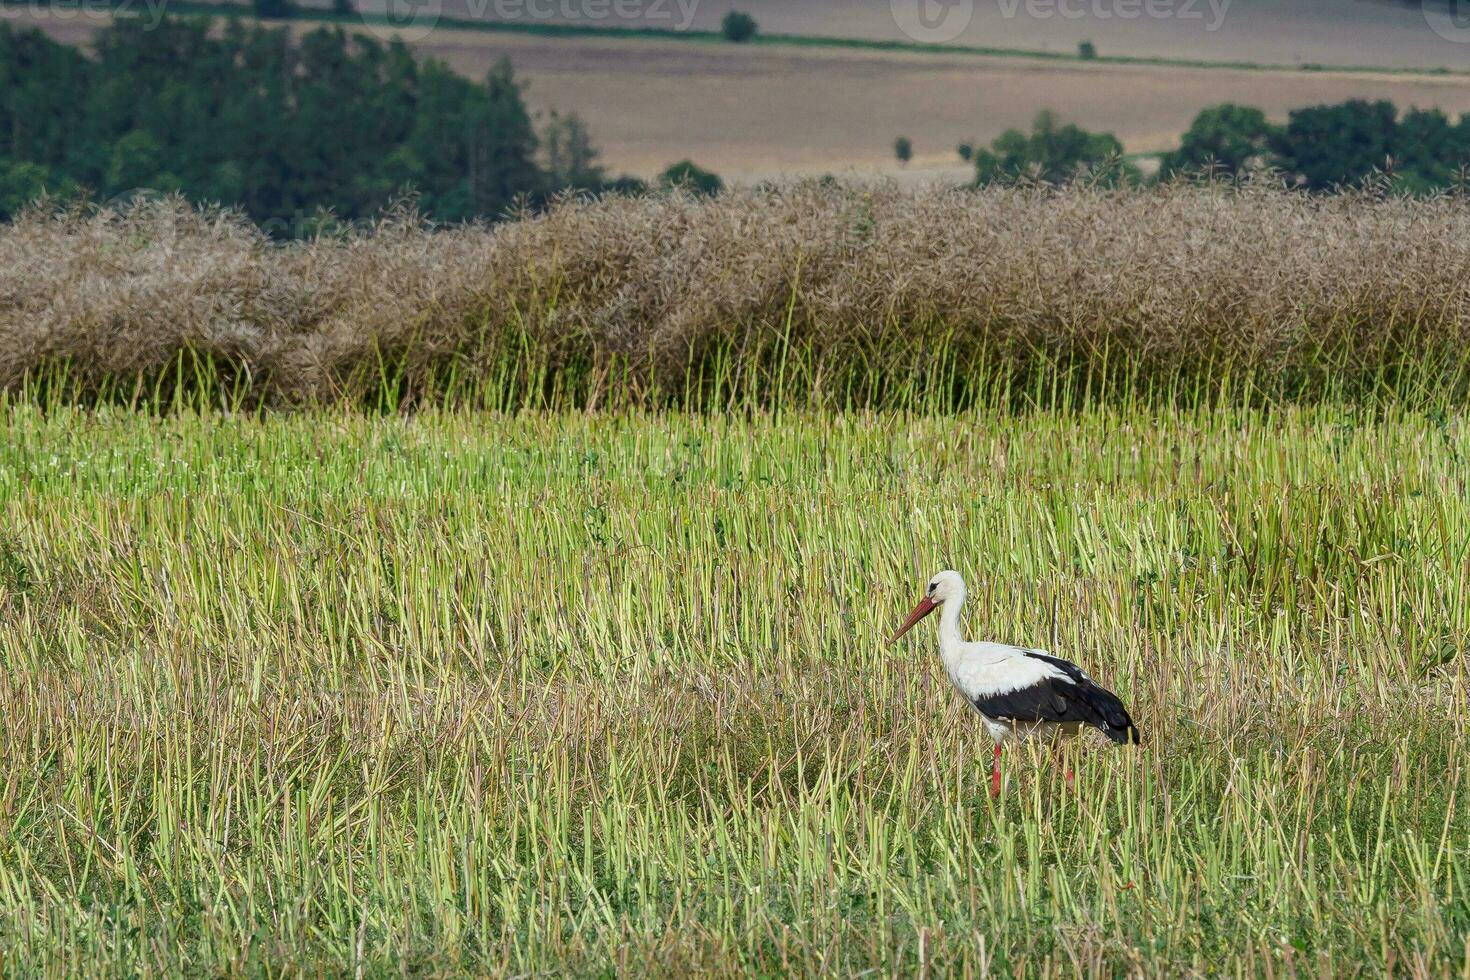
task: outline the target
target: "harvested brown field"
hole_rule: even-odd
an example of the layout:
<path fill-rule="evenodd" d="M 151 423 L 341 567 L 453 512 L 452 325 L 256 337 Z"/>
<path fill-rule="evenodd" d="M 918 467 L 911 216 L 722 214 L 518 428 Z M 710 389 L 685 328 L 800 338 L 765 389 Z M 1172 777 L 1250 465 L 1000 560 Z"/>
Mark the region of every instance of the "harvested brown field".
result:
<path fill-rule="evenodd" d="M 1452 116 L 1470 111 L 1470 77 L 1123 65 L 905 52 L 787 47 L 753 48 L 668 41 L 591 38 L 568 39 L 437 31 L 418 47 L 469 75 L 481 74 L 500 56 L 508 56 L 527 85 L 527 99 L 534 108 L 576 111 L 587 119 L 609 165 L 645 176 L 687 156 L 739 180 L 765 179 L 781 173 L 876 172 L 902 179 L 911 169 L 896 166 L 891 143 L 898 134 L 911 137 L 919 166 L 954 165 L 954 179 L 965 177 L 954 148 L 962 141 L 988 142 L 1010 127 L 1028 128 L 1036 113 L 1047 108 L 1090 129 L 1113 131 L 1131 153 L 1171 150 L 1200 110 L 1226 101 L 1258 106 L 1281 121 L 1292 108 L 1356 98 L 1387 98 L 1402 106 L 1440 107 Z"/>
<path fill-rule="evenodd" d="M 1433 0 L 1154 0 L 1148 5 L 1116 0 L 947 0 L 928 8 L 932 33 L 920 29 L 918 40 L 937 40 L 949 46 L 993 47 L 1074 54 L 1080 41 L 1092 40 L 1102 55 L 1282 65 L 1359 65 L 1389 68 L 1470 68 L 1464 33 L 1436 34 L 1423 8 L 1446 17 Z M 913 26 L 918 0 L 624 0 L 633 18 L 596 17 L 597 0 L 438 0 L 445 16 L 524 21 L 546 20 L 582 26 L 625 26 L 714 31 L 728 11 L 739 10 L 754 15 L 763 33 L 902 42 L 916 39 L 899 25 L 900 18 Z M 329 6 L 329 0 L 303 0 L 308 5 Z"/>
<path fill-rule="evenodd" d="M 691 158 L 731 179 L 749 182 L 785 174 L 881 174 L 906 183 L 961 182 L 967 175 L 954 150 L 960 141 L 989 141 L 1009 127 L 1026 127 L 1037 112 L 1049 108 L 1088 128 L 1116 132 L 1130 153 L 1170 150 L 1200 109 L 1226 101 L 1260 106 L 1278 120 L 1294 107 L 1360 98 L 1388 98 L 1401 107 L 1439 107 L 1453 116 L 1470 111 L 1470 75 L 1447 75 L 1178 67 L 815 47 L 743 46 L 641 38 L 557 38 L 440 28 L 415 43 L 416 51 L 445 61 L 467 75 L 481 75 L 500 58 L 508 56 L 526 86 L 527 102 L 538 111 L 576 112 L 586 119 L 609 169 L 647 177 L 679 159 Z M 105 19 L 38 19 L 6 14 L 17 23 L 34 23 L 68 43 L 85 43 Z M 892 142 L 900 134 L 913 140 L 915 162 L 901 169 L 893 159 Z"/>
<path fill-rule="evenodd" d="M 806 183 L 703 200 L 672 197 L 564 202 L 547 213 L 490 227 L 425 228 L 409 214 L 336 238 L 280 246 L 232 215 L 195 212 L 178 201 L 143 202 L 123 211 L 28 215 L 0 230 L 0 387 L 41 386 L 70 398 L 139 397 L 177 388 L 181 371 L 248 402 L 469 400 L 504 408 L 548 404 L 803 404 L 937 407 L 983 401 L 1098 396 L 1103 383 L 1134 394 L 1316 396 L 1339 391 L 1448 399 L 1464 392 L 1464 351 L 1470 347 L 1470 206 L 1462 199 L 1379 199 L 1367 194 L 1315 197 L 1258 186 L 1109 191 L 1092 189 L 864 190 Z M 1073 386 L 1062 391 L 1016 388 L 1041 383 Z"/>

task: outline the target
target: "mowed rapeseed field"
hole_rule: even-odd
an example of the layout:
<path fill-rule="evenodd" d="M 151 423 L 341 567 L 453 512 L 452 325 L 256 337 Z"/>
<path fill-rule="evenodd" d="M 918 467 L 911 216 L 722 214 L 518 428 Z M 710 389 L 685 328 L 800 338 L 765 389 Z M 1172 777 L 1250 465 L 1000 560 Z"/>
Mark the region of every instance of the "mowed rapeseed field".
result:
<path fill-rule="evenodd" d="M 1016 975 L 1470 975 L 1470 712 L 1470 507 L 1465 487 L 1470 436 L 1458 411 L 1330 403 L 1183 408 L 1144 403 L 962 412 L 366 412 L 323 406 L 290 413 L 84 409 L 12 395 L 0 413 L 0 964 L 7 975 L 689 975 Z M 1075 790 L 1042 753 L 1012 755 L 1001 797 L 988 796 L 989 739 L 945 679 L 928 623 L 893 647 L 886 642 L 931 573 L 950 566 L 969 579 L 968 635 L 1051 648 L 1120 693 L 1145 733 L 1141 747 L 1077 744 Z"/>

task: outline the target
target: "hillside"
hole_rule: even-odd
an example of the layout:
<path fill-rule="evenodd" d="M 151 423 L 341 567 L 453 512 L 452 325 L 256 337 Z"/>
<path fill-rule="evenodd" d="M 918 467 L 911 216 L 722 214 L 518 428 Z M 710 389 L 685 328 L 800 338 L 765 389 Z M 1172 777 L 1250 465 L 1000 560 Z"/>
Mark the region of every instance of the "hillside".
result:
<path fill-rule="evenodd" d="M 576 112 L 585 118 L 610 170 L 649 176 L 677 159 L 692 158 L 737 180 L 752 181 L 785 173 L 889 175 L 905 182 L 965 179 L 953 149 L 961 141 L 987 142 L 1009 127 L 1027 125 L 1038 110 L 1050 109 L 1089 128 L 1116 132 L 1130 153 L 1170 149 L 1198 110 L 1225 100 L 1260 106 L 1277 119 L 1296 106 L 1363 98 L 1389 98 L 1399 106 L 1438 107 L 1454 116 L 1470 111 L 1470 75 L 1238 69 L 1100 63 L 800 46 L 743 46 L 675 40 L 598 37 L 562 38 L 438 28 L 414 43 L 419 52 L 443 59 L 464 74 L 480 77 L 501 57 L 511 58 L 533 109 Z M 85 43 L 106 16 L 63 20 L 9 9 L 3 15 L 17 23 L 32 23 L 74 43 Z M 908 135 L 915 146 L 915 163 L 903 169 L 892 160 L 892 139 Z"/>

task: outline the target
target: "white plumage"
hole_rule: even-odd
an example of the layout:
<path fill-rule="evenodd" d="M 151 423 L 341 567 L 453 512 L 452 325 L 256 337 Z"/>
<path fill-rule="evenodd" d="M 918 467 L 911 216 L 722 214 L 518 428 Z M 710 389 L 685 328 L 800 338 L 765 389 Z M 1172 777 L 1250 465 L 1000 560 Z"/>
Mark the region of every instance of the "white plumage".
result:
<path fill-rule="evenodd" d="M 989 642 L 962 642 L 956 651 L 942 650 L 947 674 L 959 694 L 971 705 L 1030 688 L 1047 681 L 1071 683 L 1067 675 L 1044 661 L 1027 656 L 1028 651 L 1011 645 Z M 988 730 L 996 742 L 1003 743 L 1021 737 L 1054 736 L 1059 725 L 1043 722 L 1023 728 L 980 711 Z"/>
<path fill-rule="evenodd" d="M 1139 733 L 1119 698 L 1097 684 L 1076 665 L 1041 651 L 992 642 L 966 642 L 960 635 L 958 621 L 967 591 L 959 573 L 947 570 L 934 575 L 923 598 L 894 637 L 895 641 L 936 608 L 941 611 L 939 628 L 940 650 L 949 678 L 959 694 L 979 712 L 996 746 L 992 776 L 992 793 L 999 793 L 1001 745 L 1020 739 L 1053 739 L 1060 734 L 1074 734 L 1085 726 L 1096 727 L 1116 743 L 1139 742 Z"/>

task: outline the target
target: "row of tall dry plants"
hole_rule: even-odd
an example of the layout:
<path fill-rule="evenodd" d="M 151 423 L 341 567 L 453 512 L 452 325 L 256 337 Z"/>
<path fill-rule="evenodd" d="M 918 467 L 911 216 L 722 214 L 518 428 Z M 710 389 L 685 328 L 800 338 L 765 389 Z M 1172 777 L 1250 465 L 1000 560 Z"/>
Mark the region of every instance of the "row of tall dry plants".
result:
<path fill-rule="evenodd" d="M 678 196 L 570 200 L 496 225 L 431 228 L 405 208 L 368 227 L 289 244 L 274 242 L 237 215 L 154 198 L 118 208 L 30 212 L 0 229 L 0 387 L 70 400 L 164 400 L 202 389 L 247 404 L 291 405 L 340 400 L 393 405 L 469 400 L 496 407 L 732 404 L 947 408 L 993 400 L 1158 396 L 1175 397 L 1461 396 L 1469 389 L 1464 352 L 1470 339 L 1470 202 L 1449 195 L 1421 200 L 1360 192 L 1318 197 L 1258 184 L 1114 190 L 1086 187 L 903 190 L 806 183 L 700 199 Z"/>

